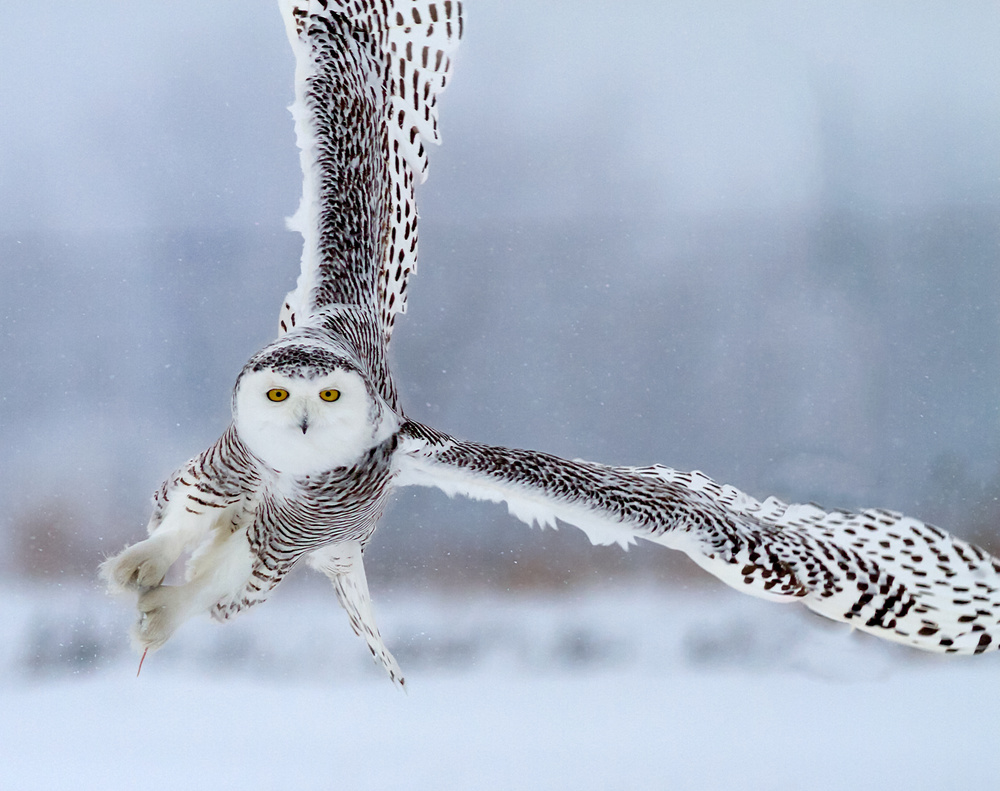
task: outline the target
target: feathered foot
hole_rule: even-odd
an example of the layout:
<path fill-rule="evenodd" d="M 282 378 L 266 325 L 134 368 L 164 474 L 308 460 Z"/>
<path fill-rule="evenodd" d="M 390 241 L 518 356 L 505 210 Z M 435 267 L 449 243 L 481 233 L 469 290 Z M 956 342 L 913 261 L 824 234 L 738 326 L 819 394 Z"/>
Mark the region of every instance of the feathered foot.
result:
<path fill-rule="evenodd" d="M 193 616 L 208 611 L 243 588 L 250 573 L 252 558 L 246 536 L 246 530 L 242 529 L 228 535 L 216 534 L 213 540 L 197 550 L 188 563 L 186 583 L 178 585 L 157 585 L 140 589 L 137 605 L 140 615 L 131 632 L 132 641 L 137 650 L 145 652 L 157 650 L 165 644 L 180 625 Z"/>
<path fill-rule="evenodd" d="M 116 555 L 105 560 L 99 568 L 99 576 L 107 585 L 110 591 L 116 593 L 153 587 L 160 585 L 170 567 L 180 556 L 184 549 L 184 544 L 175 533 L 159 533 L 126 548 Z"/>

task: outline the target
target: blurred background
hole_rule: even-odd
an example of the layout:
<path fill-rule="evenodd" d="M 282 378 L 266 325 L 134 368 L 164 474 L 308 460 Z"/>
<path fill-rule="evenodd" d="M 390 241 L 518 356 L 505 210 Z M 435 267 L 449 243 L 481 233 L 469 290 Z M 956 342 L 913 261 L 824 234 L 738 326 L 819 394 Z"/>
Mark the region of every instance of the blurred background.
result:
<path fill-rule="evenodd" d="M 754 494 L 849 508 L 876 505 L 911 513 L 997 549 L 1000 484 L 1000 68 L 1000 10 L 993 2 L 922 3 L 472 2 L 454 78 L 442 101 L 443 148 L 431 152 L 431 178 L 420 190 L 421 267 L 394 341 L 394 365 L 408 414 L 461 437 L 613 463 L 696 468 Z M 300 239 L 282 227 L 301 191 L 290 116 L 292 58 L 271 0 L 212 3 L 132 4 L 125 16 L 116 5 L 82 1 L 56 11 L 5 3 L 0 31 L 0 405 L 2 574 L 89 579 L 99 558 L 143 533 L 150 493 L 171 470 L 212 442 L 228 423 L 231 386 L 246 357 L 273 337 L 279 303 L 297 275 Z M 402 491 L 369 553 L 381 577 L 431 584 L 565 584 L 581 581 L 590 562 L 653 574 L 667 553 L 591 550 L 582 535 L 533 535 L 498 507 L 449 501 L 433 492 Z"/>
<path fill-rule="evenodd" d="M 994 2 L 725 2 L 468 0 L 465 40 L 440 110 L 444 147 L 430 152 L 430 179 L 420 190 L 420 268 L 392 344 L 397 380 L 407 414 L 460 437 L 612 463 L 696 468 L 758 496 L 849 508 L 877 506 L 904 511 L 1000 551 L 1000 7 Z M 53 5 L 0 2 L 0 381 L 0 576 L 24 627 L 8 641 L 9 667 L 82 669 L 126 654 L 118 622 L 128 608 L 95 595 L 95 565 L 144 533 L 151 493 L 174 468 L 212 442 L 228 423 L 231 385 L 246 358 L 275 335 L 279 303 L 296 278 L 301 241 L 282 224 L 299 202 L 300 176 L 290 114 L 293 62 L 272 0 L 114 4 L 84 1 Z M 423 633 L 390 602 L 486 601 L 493 590 L 536 601 L 627 589 L 715 596 L 715 585 L 664 549 L 591 548 L 577 531 L 532 532 L 497 506 L 450 500 L 434 491 L 402 490 L 366 553 L 370 584 L 416 657 Z M 335 608 L 323 582 L 299 575 L 287 585 L 294 590 Z M 602 641 L 567 627 L 571 647 Z M 452 655 L 439 635 L 431 666 Z M 93 604 L 59 605 L 58 591 Z M 748 650 L 745 632 L 721 642 Z"/>

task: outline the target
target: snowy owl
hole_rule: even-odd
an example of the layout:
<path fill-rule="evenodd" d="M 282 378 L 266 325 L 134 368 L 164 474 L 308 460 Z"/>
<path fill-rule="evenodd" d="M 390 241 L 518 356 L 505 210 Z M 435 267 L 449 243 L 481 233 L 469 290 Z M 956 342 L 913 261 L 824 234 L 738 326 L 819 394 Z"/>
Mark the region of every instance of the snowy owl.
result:
<path fill-rule="evenodd" d="M 280 310 L 278 338 L 251 358 L 237 377 L 232 399 L 233 421 L 217 442 L 176 471 L 157 491 L 147 537 L 104 562 L 100 573 L 112 589 L 137 592 L 139 617 L 132 636 L 141 652 L 160 648 L 187 618 L 205 611 L 222 620 L 264 600 L 300 558 L 329 577 L 354 629 L 399 686 L 404 678 L 375 625 L 362 557 L 393 487 L 418 485 L 507 504 L 512 514 L 531 525 L 555 526 L 558 520 L 582 528 L 594 543 L 629 545 L 639 537 L 684 552 L 703 568 L 738 590 L 774 601 L 800 601 L 813 611 L 888 639 L 936 652 L 978 653 L 997 647 L 1000 634 L 1000 560 L 927 524 L 884 509 L 850 513 L 768 499 L 762 502 L 696 472 L 681 472 L 665 467 L 616 467 L 458 440 L 404 416 L 386 359 L 395 316 L 405 309 L 407 282 L 417 263 L 417 219 L 413 185 L 427 176 L 426 143 L 439 143 L 437 101 L 448 80 L 463 24 L 461 3 L 448 0 L 282 0 L 281 9 L 296 60 L 294 120 L 304 179 L 302 202 L 289 224 L 304 236 L 300 278 Z M 164 585 L 167 570 L 179 561 L 185 566 L 181 584 Z"/>

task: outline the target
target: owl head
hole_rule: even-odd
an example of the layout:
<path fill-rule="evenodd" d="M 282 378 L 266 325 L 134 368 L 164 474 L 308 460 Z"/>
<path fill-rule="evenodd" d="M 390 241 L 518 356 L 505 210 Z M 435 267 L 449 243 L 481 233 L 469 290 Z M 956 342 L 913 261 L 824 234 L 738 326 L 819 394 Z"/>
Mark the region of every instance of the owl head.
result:
<path fill-rule="evenodd" d="M 233 400 L 234 423 L 238 436 L 252 453 L 278 471 L 295 475 L 305 475 L 354 464 L 398 429 L 399 420 L 378 394 L 361 368 L 346 351 L 341 353 L 326 346 L 304 342 L 277 342 L 251 358 L 237 380 Z"/>

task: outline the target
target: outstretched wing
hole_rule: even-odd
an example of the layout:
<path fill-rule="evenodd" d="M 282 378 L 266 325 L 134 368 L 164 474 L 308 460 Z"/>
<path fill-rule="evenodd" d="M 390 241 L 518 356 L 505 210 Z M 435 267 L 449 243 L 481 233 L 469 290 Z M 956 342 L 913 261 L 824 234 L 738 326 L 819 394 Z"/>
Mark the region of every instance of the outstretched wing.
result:
<path fill-rule="evenodd" d="M 444 88 L 451 71 L 451 57 L 462 33 L 462 6 L 459 2 L 414 0 L 281 0 L 281 9 L 296 60 L 294 118 L 304 182 L 300 207 L 288 224 L 305 239 L 297 287 L 287 296 L 278 322 L 282 334 L 329 304 L 352 304 L 372 309 L 379 317 L 385 340 L 389 339 L 396 313 L 405 311 L 407 277 L 415 271 L 417 258 L 417 215 L 414 200 L 414 178 L 426 179 L 427 163 L 424 142 L 440 142 L 437 125 L 437 96 Z"/>
<path fill-rule="evenodd" d="M 411 421 L 403 426 L 397 461 L 397 485 L 434 486 L 449 494 L 505 503 L 513 515 L 530 524 L 555 527 L 558 520 L 582 528 L 595 544 L 630 544 L 640 537 L 686 553 L 700 566 L 734 588 L 759 597 L 780 601 L 800 601 L 813 611 L 884 638 L 935 652 L 980 653 L 1000 645 L 1000 560 L 932 526 L 890 511 L 826 512 L 813 505 L 788 505 L 773 498 L 760 502 L 732 487 L 718 484 L 699 472 L 684 473 L 660 466 L 643 468 L 611 467 L 583 461 L 568 461 L 546 454 L 459 441 Z"/>

